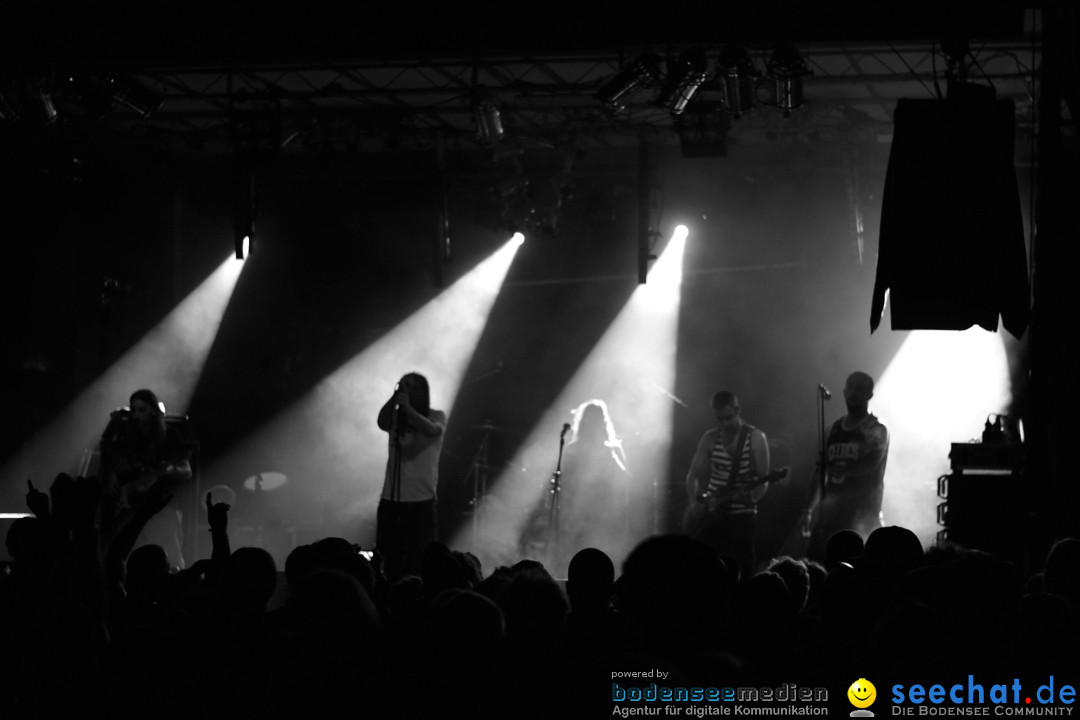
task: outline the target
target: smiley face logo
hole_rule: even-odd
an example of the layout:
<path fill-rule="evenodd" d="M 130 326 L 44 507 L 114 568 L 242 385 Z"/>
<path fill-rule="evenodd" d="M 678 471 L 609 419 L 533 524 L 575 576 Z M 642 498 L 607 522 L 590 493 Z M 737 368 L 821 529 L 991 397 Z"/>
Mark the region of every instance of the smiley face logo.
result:
<path fill-rule="evenodd" d="M 864 678 L 860 678 L 851 685 L 848 689 L 847 695 L 849 700 L 854 707 L 862 709 L 866 708 L 873 704 L 876 698 L 876 688 L 872 683 Z"/>

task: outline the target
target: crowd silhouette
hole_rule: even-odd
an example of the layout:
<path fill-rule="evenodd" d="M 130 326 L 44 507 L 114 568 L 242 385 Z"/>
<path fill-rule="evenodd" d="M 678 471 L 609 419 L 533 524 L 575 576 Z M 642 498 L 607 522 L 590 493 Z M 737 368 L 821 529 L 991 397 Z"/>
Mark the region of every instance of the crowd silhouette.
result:
<path fill-rule="evenodd" d="M 436 542 L 426 547 L 420 574 L 388 578 L 378 552 L 369 561 L 348 539 L 329 537 L 291 551 L 280 574 L 270 553 L 256 547 L 229 548 L 229 506 L 206 497 L 213 555 L 172 573 L 165 552 L 156 545 L 133 547 L 141 526 L 170 501 L 163 488 L 101 555 L 95 520 L 103 489 L 97 479 L 59 475 L 46 493 L 30 483 L 26 501 L 32 516 L 14 522 L 5 540 L 12 560 L 0 575 L 0 616 L 5 619 L 0 716 L 9 720 L 106 715 L 115 718 L 530 718 L 611 716 L 613 672 L 663 670 L 668 686 L 774 687 L 783 683 L 826 688 L 837 702 L 856 678 L 888 678 L 890 682 L 959 682 L 972 675 L 991 683 L 1015 678 L 1067 678 L 1079 665 L 1080 539 L 1057 540 L 1039 568 L 1025 569 L 992 554 L 945 544 L 924 550 L 914 532 L 898 526 L 879 527 L 865 540 L 850 530 L 830 537 L 824 563 L 786 556 L 774 558 L 751 577 L 738 577 L 738 566 L 691 537 L 659 534 L 639 543 L 619 566 L 595 547 L 578 549 L 561 583 L 537 560 L 523 559 L 511 566 L 483 568 L 475 556 Z"/>

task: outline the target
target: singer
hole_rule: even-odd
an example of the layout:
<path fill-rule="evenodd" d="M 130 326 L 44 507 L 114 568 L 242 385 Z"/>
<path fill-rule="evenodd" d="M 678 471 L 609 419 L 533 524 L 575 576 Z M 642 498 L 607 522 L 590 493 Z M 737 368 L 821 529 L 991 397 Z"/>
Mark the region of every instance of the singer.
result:
<path fill-rule="evenodd" d="M 838 530 L 853 529 L 865 539 L 876 528 L 881 526 L 881 510 L 889 442 L 888 429 L 868 409 L 869 400 L 873 397 L 874 381 L 868 373 L 856 371 L 847 378 L 843 392 L 847 413 L 831 425 L 826 438 L 826 475 L 822 497 L 822 483 L 815 481 L 810 484 L 802 525 L 803 535 L 811 537 L 807 556 L 818 561 L 825 561 L 825 547 L 829 537 Z"/>
<path fill-rule="evenodd" d="M 385 558 L 385 571 L 391 580 L 410 574 L 419 575 L 424 550 L 437 536 L 437 500 L 438 468 L 447 419 L 445 412 L 430 408 L 430 391 L 427 379 L 418 373 L 409 373 L 402 377 L 390 398 L 379 411 L 377 422 L 379 428 L 389 433 L 388 456 L 382 492 L 377 513 L 376 548 Z"/>

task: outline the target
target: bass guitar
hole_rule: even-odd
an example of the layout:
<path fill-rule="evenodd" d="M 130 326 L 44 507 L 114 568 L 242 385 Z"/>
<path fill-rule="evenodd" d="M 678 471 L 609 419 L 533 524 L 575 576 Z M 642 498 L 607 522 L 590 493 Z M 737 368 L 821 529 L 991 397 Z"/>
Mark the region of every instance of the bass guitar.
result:
<path fill-rule="evenodd" d="M 743 483 L 737 488 L 700 492 L 688 506 L 683 517 L 683 532 L 692 537 L 696 536 L 737 496 L 748 492 L 758 487 L 779 481 L 787 477 L 789 473 L 789 468 L 785 466 L 747 483 Z"/>

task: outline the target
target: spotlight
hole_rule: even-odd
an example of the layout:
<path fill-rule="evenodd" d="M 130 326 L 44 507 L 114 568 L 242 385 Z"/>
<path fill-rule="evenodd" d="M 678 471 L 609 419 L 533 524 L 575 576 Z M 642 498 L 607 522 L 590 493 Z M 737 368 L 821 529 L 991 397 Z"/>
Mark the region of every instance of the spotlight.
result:
<path fill-rule="evenodd" d="M 717 64 L 717 74 L 721 80 L 721 100 L 725 109 L 737 118 L 752 109 L 754 102 L 754 86 L 758 74 L 746 49 L 736 45 L 728 45 L 720 54 Z"/>
<path fill-rule="evenodd" d="M 48 77 L 0 79 L 0 121 L 9 122 L 24 121 L 33 124 L 49 125 L 57 119 L 58 113 L 51 91 L 51 83 Z"/>
<path fill-rule="evenodd" d="M 474 118 L 477 126 L 477 138 L 482 144 L 492 145 L 501 140 L 504 134 L 499 108 L 491 98 L 480 98 L 474 102 L 473 107 Z"/>
<path fill-rule="evenodd" d="M 50 91 L 44 82 L 39 82 L 32 85 L 30 93 L 30 105 L 37 120 L 42 123 L 47 125 L 52 123 L 57 119 L 58 113 L 54 100 Z"/>
<path fill-rule="evenodd" d="M 255 235 L 254 220 L 256 212 L 254 185 L 254 172 L 246 168 L 238 168 L 235 173 L 234 180 L 234 195 L 233 210 L 235 258 L 241 261 L 249 256 Z"/>
<path fill-rule="evenodd" d="M 677 116 L 681 114 L 700 86 L 708 79 L 707 64 L 704 52 L 698 49 L 684 51 L 675 62 L 663 84 L 656 100 L 657 106 L 668 111 L 673 115 Z"/>
<path fill-rule="evenodd" d="M 617 112 L 623 109 L 633 94 L 640 89 L 651 87 L 656 82 L 659 75 L 659 57 L 654 54 L 643 54 L 638 56 L 628 65 L 624 67 L 603 84 L 597 91 L 595 95 L 610 112 Z"/>
<path fill-rule="evenodd" d="M 802 77 L 813 74 L 804 61 L 797 49 L 789 45 L 778 45 L 774 50 L 768 62 L 767 73 L 773 80 L 775 88 L 776 107 L 781 110 L 785 118 L 790 117 L 792 111 L 802 106 L 804 102 Z"/>
<path fill-rule="evenodd" d="M 235 257 L 238 260 L 243 260 L 250 255 L 252 237 L 254 230 L 250 223 L 245 224 L 240 219 L 234 219 L 235 227 L 234 241 Z"/>
<path fill-rule="evenodd" d="M 138 82 L 132 77 L 113 73 L 106 77 L 106 84 L 113 99 L 125 105 L 143 117 L 148 117 L 162 105 L 162 98 L 148 87 Z"/>

